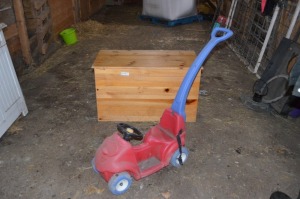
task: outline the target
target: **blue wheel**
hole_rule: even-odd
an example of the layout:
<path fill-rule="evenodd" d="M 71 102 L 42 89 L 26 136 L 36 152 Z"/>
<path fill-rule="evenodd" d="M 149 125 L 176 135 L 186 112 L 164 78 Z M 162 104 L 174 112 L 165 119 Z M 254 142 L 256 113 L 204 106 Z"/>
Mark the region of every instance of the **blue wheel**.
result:
<path fill-rule="evenodd" d="M 93 170 L 95 173 L 99 174 L 99 172 L 96 168 L 95 163 L 95 158 L 93 158 L 91 162 Z"/>
<path fill-rule="evenodd" d="M 172 156 L 171 160 L 170 161 L 170 162 L 173 166 L 178 168 L 182 166 L 179 161 L 178 159 L 180 155 L 180 153 L 179 149 L 177 149 Z M 182 147 L 182 152 L 181 156 L 183 165 L 186 161 L 188 157 L 189 153 L 187 148 L 186 147 Z"/>
<path fill-rule="evenodd" d="M 108 183 L 109 190 L 115 195 L 120 195 L 125 193 L 130 187 L 132 183 L 132 179 L 130 175 L 126 172 L 121 172 L 123 173 L 119 173 L 112 176 Z"/>

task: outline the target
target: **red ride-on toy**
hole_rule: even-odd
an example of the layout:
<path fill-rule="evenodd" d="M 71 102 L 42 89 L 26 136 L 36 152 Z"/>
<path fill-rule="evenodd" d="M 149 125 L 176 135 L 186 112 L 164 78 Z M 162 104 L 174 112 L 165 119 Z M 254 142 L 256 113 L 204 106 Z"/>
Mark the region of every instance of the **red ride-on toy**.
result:
<path fill-rule="evenodd" d="M 203 63 L 206 58 L 211 51 L 218 43 L 227 39 L 233 34 L 230 30 L 223 28 L 215 28 L 211 35 L 211 39 L 197 57 L 188 71 L 182 83 L 171 107 L 165 110 L 161 118 L 159 123 L 143 135 L 139 130 L 127 124 L 121 123 L 117 125 L 118 131 L 111 136 L 106 138 L 97 150 L 94 158 L 92 164 L 94 171 L 100 174 L 108 183 L 109 189 L 113 194 L 118 195 L 125 193 L 131 185 L 132 181 L 132 177 L 137 180 L 154 173 L 171 163 L 174 167 L 180 167 L 187 159 L 189 154 L 185 144 L 186 133 L 185 122 L 186 117 L 185 110 L 185 106 L 187 97 L 193 82 Z M 131 145 L 130 140 L 142 140 L 139 145 Z M 217 33 L 222 33 L 223 36 L 216 37 Z"/>

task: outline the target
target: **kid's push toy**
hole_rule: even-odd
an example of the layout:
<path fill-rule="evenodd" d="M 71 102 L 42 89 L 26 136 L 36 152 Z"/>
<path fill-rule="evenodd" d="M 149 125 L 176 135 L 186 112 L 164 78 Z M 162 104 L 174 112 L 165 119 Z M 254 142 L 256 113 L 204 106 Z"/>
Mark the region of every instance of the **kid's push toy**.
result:
<path fill-rule="evenodd" d="M 94 158 L 92 161 L 92 165 L 95 172 L 100 173 L 103 178 L 108 182 L 108 186 L 111 192 L 116 195 L 120 195 L 126 192 L 132 184 L 132 176 L 136 181 L 151 174 L 166 166 L 170 163 L 176 167 L 180 167 L 187 159 L 189 154 L 188 150 L 185 146 L 185 139 L 186 135 L 185 122 L 186 117 L 185 110 L 186 100 L 192 84 L 204 61 L 208 55 L 216 45 L 232 36 L 233 31 L 223 28 L 216 28 L 212 31 L 210 40 L 197 57 L 188 71 L 182 83 L 171 107 L 165 110 L 160 120 L 159 124 L 153 127 L 144 135 L 137 129 L 127 124 L 121 123 L 117 125 L 118 131 L 106 138 L 97 150 Z M 142 140 L 141 144 L 133 146 L 130 142 L 132 140 Z M 223 35 L 218 37 L 218 32 Z"/>

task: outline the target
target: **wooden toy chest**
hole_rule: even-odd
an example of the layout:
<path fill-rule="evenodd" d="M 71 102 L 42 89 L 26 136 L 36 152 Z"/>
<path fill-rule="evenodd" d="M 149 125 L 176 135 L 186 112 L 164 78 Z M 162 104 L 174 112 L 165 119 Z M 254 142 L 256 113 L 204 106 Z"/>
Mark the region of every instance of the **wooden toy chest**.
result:
<path fill-rule="evenodd" d="M 181 83 L 188 69 L 196 57 L 195 52 L 191 51 L 180 51 L 148 50 L 101 50 L 98 54 L 93 64 L 95 79 L 97 104 L 98 118 L 99 121 L 159 121 L 164 109 L 170 107 Z M 187 122 L 195 122 L 197 113 L 198 99 L 200 80 L 200 72 L 199 72 L 190 91 L 186 105 Z"/>

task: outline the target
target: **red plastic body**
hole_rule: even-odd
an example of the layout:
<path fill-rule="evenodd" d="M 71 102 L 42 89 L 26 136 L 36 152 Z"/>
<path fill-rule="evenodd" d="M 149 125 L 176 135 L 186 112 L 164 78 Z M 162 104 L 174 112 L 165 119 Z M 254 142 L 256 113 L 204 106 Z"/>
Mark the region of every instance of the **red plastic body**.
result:
<path fill-rule="evenodd" d="M 183 117 L 175 113 L 170 109 L 166 109 L 163 114 L 158 124 L 150 129 L 145 135 L 141 144 L 134 146 L 129 142 L 123 139 L 117 131 L 111 136 L 106 138 L 97 150 L 95 157 L 95 166 L 105 180 L 108 182 L 112 175 L 121 172 L 127 172 L 137 180 L 146 176 L 150 175 L 168 165 L 173 154 L 178 149 L 177 136 L 180 130 L 182 130 L 181 139 L 183 147 L 185 144 L 185 136 L 186 138 L 185 123 Z"/>

